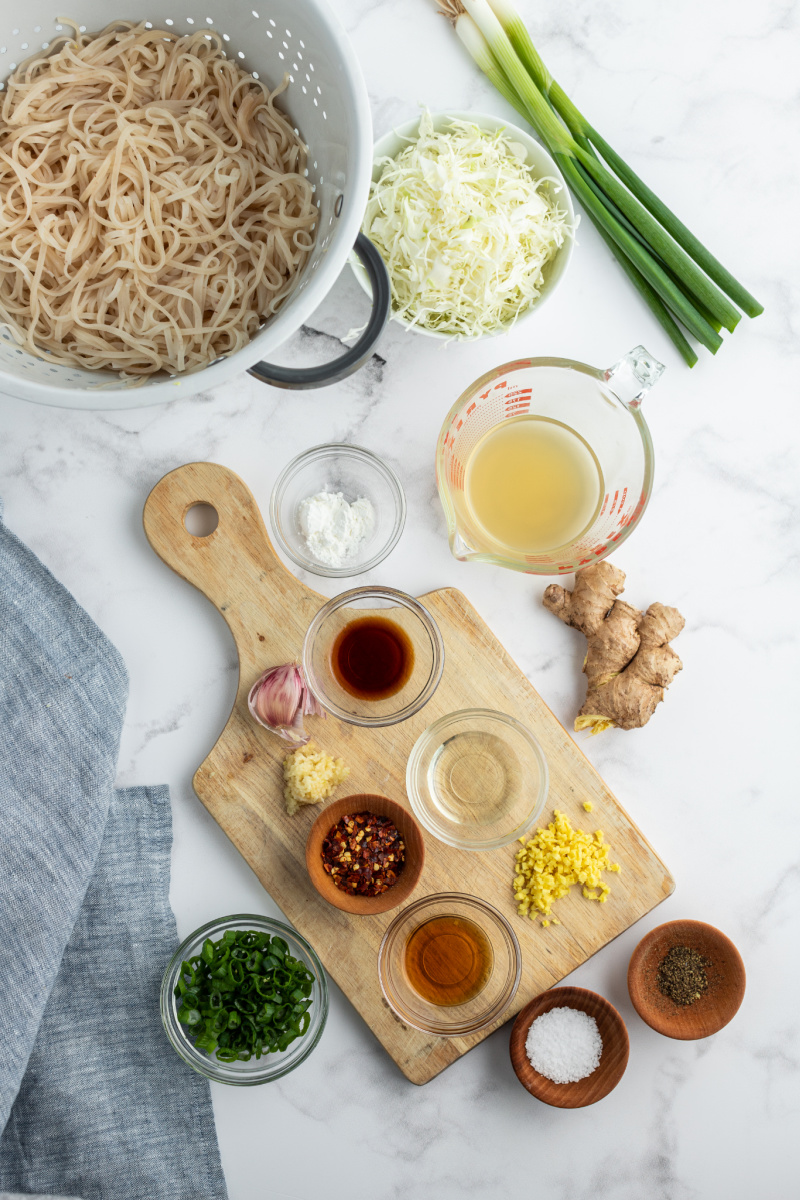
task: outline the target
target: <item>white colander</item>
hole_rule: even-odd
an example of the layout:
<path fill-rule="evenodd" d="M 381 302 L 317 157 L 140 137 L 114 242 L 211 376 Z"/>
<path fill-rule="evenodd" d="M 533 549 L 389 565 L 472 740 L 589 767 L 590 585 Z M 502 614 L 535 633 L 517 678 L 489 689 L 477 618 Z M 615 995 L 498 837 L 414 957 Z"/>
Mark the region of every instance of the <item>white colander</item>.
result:
<path fill-rule="evenodd" d="M 7 330 L 0 330 L 0 392 L 40 403 L 73 408 L 120 409 L 150 405 L 205 390 L 257 365 L 302 325 L 316 309 L 344 267 L 360 228 L 369 188 L 372 156 L 371 120 L 367 92 L 354 53 L 337 19 L 323 0 L 170 0 L 165 4 L 146 0 L 58 0 L 57 12 L 79 22 L 82 30 L 98 31 L 116 18 L 146 22 L 184 34 L 212 27 L 224 37 L 228 55 L 272 87 L 288 72 L 291 84 L 279 101 L 309 148 L 308 173 L 314 185 L 321 215 L 314 248 L 292 293 L 280 309 L 245 347 L 197 372 L 179 376 L 159 374 L 132 388 L 113 374 L 51 364 L 20 349 Z M 5 80 L 15 67 L 66 29 L 54 13 L 54 0 L 24 0 L 3 23 L 14 27 L 0 30 L 0 80 Z M 253 374 L 283 386 L 305 386 L 338 377 L 292 379 L 289 372 L 272 372 L 264 365 Z"/>

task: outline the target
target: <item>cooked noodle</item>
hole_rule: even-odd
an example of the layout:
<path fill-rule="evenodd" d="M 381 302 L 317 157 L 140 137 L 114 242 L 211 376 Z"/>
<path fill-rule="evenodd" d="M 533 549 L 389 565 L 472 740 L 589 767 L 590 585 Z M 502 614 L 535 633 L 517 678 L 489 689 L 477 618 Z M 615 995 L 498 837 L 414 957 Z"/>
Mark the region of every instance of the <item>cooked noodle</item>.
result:
<path fill-rule="evenodd" d="M 287 81 L 273 92 L 225 57 L 221 35 L 206 30 L 185 36 L 119 20 L 96 35 L 74 32 L 16 69 L 7 82 L 0 110 L 0 317 L 25 349 L 52 362 L 143 377 L 163 369 L 172 373 L 195 370 L 243 346 L 285 299 L 312 247 L 318 214 L 305 168 L 305 146 L 273 102 Z"/>

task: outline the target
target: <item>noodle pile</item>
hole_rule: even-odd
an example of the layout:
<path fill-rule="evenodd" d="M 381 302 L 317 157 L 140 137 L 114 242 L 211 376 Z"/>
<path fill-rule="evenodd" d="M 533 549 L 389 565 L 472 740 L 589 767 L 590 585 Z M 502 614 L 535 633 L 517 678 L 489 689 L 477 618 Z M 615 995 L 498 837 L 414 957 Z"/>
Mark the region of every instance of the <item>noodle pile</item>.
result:
<path fill-rule="evenodd" d="M 73 33 L 18 68 L 8 80 L 0 109 L 0 322 L 6 323 L 21 346 L 46 361 L 92 369 L 109 369 L 134 377 L 195 370 L 242 347 L 284 300 L 312 248 L 318 214 L 305 170 L 305 146 L 273 102 L 287 81 L 273 92 L 224 57 L 221 36 L 208 30 L 186 36 L 118 20 L 96 35 Z"/>

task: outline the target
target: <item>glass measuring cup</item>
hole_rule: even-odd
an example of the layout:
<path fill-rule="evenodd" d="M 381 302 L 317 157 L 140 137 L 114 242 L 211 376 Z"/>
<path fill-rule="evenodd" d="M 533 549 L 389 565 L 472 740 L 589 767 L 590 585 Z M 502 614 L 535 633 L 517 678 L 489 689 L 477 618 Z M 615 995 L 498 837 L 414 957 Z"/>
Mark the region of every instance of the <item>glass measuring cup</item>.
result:
<path fill-rule="evenodd" d="M 438 439 L 436 461 L 437 486 L 446 517 L 451 550 L 456 559 L 489 562 L 527 573 L 546 575 L 571 573 L 608 555 L 629 536 L 641 518 L 651 494 L 653 475 L 653 449 L 650 434 L 639 407 L 645 394 L 657 381 L 666 368 L 640 345 L 606 371 L 564 358 L 529 358 L 507 363 L 483 375 L 460 396 L 446 417 Z M 573 429 L 591 449 L 603 479 L 602 497 L 588 526 L 571 543 L 538 553 L 527 553 L 501 546 L 489 536 L 472 515 L 465 493 L 465 473 L 470 454 L 482 437 L 497 425 L 523 415 L 546 417 Z"/>

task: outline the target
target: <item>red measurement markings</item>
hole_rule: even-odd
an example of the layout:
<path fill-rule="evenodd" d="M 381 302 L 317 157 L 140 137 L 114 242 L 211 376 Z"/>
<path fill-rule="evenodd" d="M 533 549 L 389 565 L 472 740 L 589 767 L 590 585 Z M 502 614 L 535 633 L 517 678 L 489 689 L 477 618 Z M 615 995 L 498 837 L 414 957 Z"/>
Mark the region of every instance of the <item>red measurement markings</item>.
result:
<path fill-rule="evenodd" d="M 529 411 L 532 389 L 525 389 L 509 393 L 505 401 L 505 412 L 507 417 L 523 414 Z"/>
<path fill-rule="evenodd" d="M 528 368 L 531 364 L 532 359 L 526 359 L 522 360 L 519 360 L 505 364 L 501 369 L 503 373 L 509 372 L 521 368 Z"/>
<path fill-rule="evenodd" d="M 609 495 L 606 493 L 604 497 L 603 504 L 601 508 L 599 516 L 602 517 L 605 512 L 609 499 Z"/>
<path fill-rule="evenodd" d="M 607 544 L 588 552 L 598 557 L 608 550 L 608 544 Z M 590 564 L 594 560 L 591 558 L 582 558 L 579 562 L 579 566 Z"/>
<path fill-rule="evenodd" d="M 480 397 L 481 400 L 485 400 L 488 399 L 491 390 L 487 390 L 487 391 L 481 394 Z"/>
<path fill-rule="evenodd" d="M 619 527 L 624 528 L 634 523 L 642 513 L 646 501 L 643 493 L 641 494 L 636 506 L 632 511 L 623 512 L 628 489 L 626 488 L 623 493 L 622 501 L 620 507 L 620 518 L 618 522 Z"/>
<path fill-rule="evenodd" d="M 465 416 L 469 416 L 473 412 L 474 412 L 477 407 L 477 402 L 473 401 L 472 403 L 466 410 Z"/>
<path fill-rule="evenodd" d="M 460 460 L 455 456 L 453 456 L 450 463 L 449 470 L 449 477 L 451 486 L 458 490 L 463 489 L 464 473 L 464 467 Z"/>

